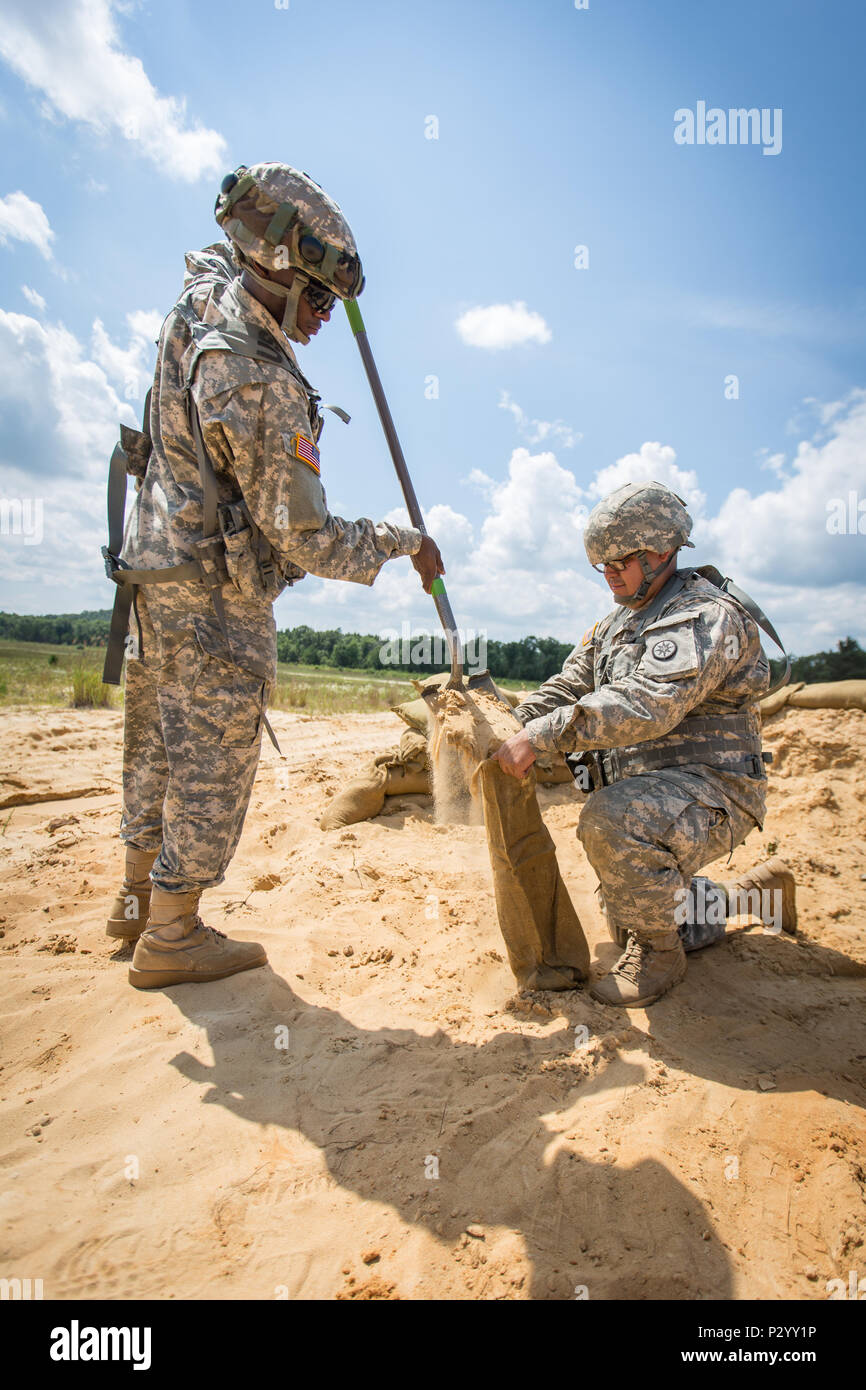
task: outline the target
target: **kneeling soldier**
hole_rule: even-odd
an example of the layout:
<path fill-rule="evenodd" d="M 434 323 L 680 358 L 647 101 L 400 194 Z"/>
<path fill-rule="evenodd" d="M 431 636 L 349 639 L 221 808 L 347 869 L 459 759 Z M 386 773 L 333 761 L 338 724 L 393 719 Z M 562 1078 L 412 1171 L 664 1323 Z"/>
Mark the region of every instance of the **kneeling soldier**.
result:
<path fill-rule="evenodd" d="M 598 878 L 611 936 L 626 949 L 609 974 L 590 991 L 599 1001 L 632 1008 L 650 1005 L 684 977 L 687 951 L 721 938 L 726 930 L 723 913 L 714 921 L 695 921 L 695 907 L 708 896 L 693 875 L 704 865 L 734 849 L 764 819 L 767 782 L 762 757 L 758 700 L 768 691 L 770 666 L 760 644 L 759 625 L 777 642 L 775 631 L 750 599 L 712 568 L 677 570 L 677 552 L 690 543 L 691 519 L 681 499 L 656 482 L 623 486 L 597 505 L 587 522 L 583 540 L 591 564 L 604 575 L 618 606 L 586 634 L 562 668 L 514 711 L 525 727 L 500 747 L 497 757 L 505 770 L 522 777 L 539 753 L 556 749 L 568 755 L 577 780 L 589 793 L 577 831 Z M 796 921 L 793 876 L 781 860 L 772 860 L 731 886 L 779 895 L 781 927 L 793 931 Z"/>

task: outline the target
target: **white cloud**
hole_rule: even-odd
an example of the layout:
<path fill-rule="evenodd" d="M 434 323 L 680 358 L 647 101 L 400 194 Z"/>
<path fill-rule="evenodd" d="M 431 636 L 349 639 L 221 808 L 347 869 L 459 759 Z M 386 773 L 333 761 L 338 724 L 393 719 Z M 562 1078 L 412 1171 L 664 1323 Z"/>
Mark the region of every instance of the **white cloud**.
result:
<path fill-rule="evenodd" d="M 188 181 L 220 172 L 226 164 L 226 142 L 218 132 L 188 120 L 185 99 L 158 94 L 139 59 L 123 51 L 113 12 L 122 8 L 113 0 L 5 0 L 0 40 L 0 55 L 23 80 L 44 95 L 43 113 L 83 123 L 100 134 L 120 133 L 171 178 Z"/>
<path fill-rule="evenodd" d="M 778 477 L 785 477 L 786 454 L 780 452 L 772 453 L 765 448 L 757 451 L 756 456 L 759 466 L 762 470 L 771 472 Z"/>
<path fill-rule="evenodd" d="M 702 542 L 712 544 L 732 575 L 752 577 L 757 583 L 779 590 L 786 588 L 797 595 L 797 622 L 820 623 L 824 618 L 837 627 L 836 598 L 844 607 L 849 585 L 866 583 L 866 547 L 862 534 L 855 534 L 838 534 L 828 529 L 828 522 L 838 505 L 850 513 L 849 496 L 866 501 L 866 391 L 855 391 L 833 416 L 826 440 L 800 442 L 788 476 L 781 476 L 779 487 L 752 495 L 747 488 L 736 488 L 727 496 L 716 517 L 706 519 L 695 529 Z M 860 588 L 861 613 L 866 607 Z"/>
<path fill-rule="evenodd" d="M 562 420 L 546 421 L 528 417 L 525 411 L 512 399 L 507 391 L 501 390 L 499 408 L 507 410 L 511 413 L 520 434 L 531 444 L 547 443 L 553 445 L 558 444 L 566 448 L 571 447 L 582 438 L 582 434 L 574 430 Z"/>
<path fill-rule="evenodd" d="M 598 500 L 625 484 L 658 481 L 671 488 L 686 504 L 693 516 L 702 511 L 705 503 L 705 495 L 699 485 L 697 475 L 693 470 L 683 470 L 676 465 L 676 454 L 673 448 L 654 442 L 645 442 L 636 453 L 627 454 L 608 467 L 601 469 L 587 488 L 591 496 Z"/>
<path fill-rule="evenodd" d="M 77 338 L 60 323 L 44 326 L 32 317 L 0 311 L 0 395 L 5 421 L 2 461 L 32 474 L 96 479 L 104 477 L 107 460 L 117 436 L 118 420 L 134 421 L 134 414 L 115 392 L 101 367 L 87 357 Z"/>
<path fill-rule="evenodd" d="M 60 323 L 43 325 L 32 317 L 0 311 L 0 404 L 4 425 L 0 447 L 0 496 L 40 502 L 44 518 L 42 543 L 29 545 L 22 536 L 3 537 L 3 607 L 20 611 L 52 612 L 111 605 L 114 590 L 101 576 L 100 546 L 105 542 L 105 493 L 109 455 L 117 438 L 119 420 L 134 424 L 136 413 L 116 393 L 101 367 L 87 356 L 81 342 Z"/>
<path fill-rule="evenodd" d="M 27 301 L 34 307 L 43 312 L 47 309 L 46 301 L 42 295 L 24 283 L 21 287 L 22 293 Z"/>
<path fill-rule="evenodd" d="M 461 485 L 472 487 L 484 496 L 490 498 L 496 486 L 496 480 L 475 466 L 466 477 L 460 479 Z"/>
<path fill-rule="evenodd" d="M 528 310 L 525 302 L 517 301 L 510 304 L 497 304 L 485 307 L 480 306 L 467 311 L 456 320 L 455 327 L 464 344 L 485 349 L 505 349 L 528 342 L 547 343 L 552 335 L 542 316 L 536 312 Z"/>
<path fill-rule="evenodd" d="M 0 198 L 0 244 L 5 245 L 12 239 L 34 245 L 47 260 L 51 260 L 53 255 L 51 243 L 54 239 L 54 234 L 43 208 L 19 190 Z"/>
<path fill-rule="evenodd" d="M 125 400 L 143 399 L 152 377 L 154 364 L 154 342 L 158 337 L 164 317 L 157 311 L 136 311 L 126 315 L 130 333 L 129 345 L 124 349 L 111 341 L 100 319 L 94 321 L 92 339 L 93 357 L 113 382 L 121 383 Z"/>

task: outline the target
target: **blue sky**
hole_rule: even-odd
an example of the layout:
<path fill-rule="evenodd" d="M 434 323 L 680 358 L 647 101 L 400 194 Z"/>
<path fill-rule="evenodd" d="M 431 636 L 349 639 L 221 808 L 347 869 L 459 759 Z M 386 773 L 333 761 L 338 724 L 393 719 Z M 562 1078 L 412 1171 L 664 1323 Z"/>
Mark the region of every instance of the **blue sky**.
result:
<path fill-rule="evenodd" d="M 850 633 L 865 641 L 866 483 L 866 288 L 863 266 L 862 50 L 866 27 L 862 5 L 771 0 L 692 4 L 638 0 L 522 0 L 429 6 L 343 0 L 273 0 L 113 3 L 109 0 L 0 0 L 0 500 L 4 499 L 0 608 L 37 613 L 109 606 L 113 591 L 101 572 L 105 471 L 119 418 L 136 419 L 153 365 L 153 339 L 182 282 L 184 251 L 219 239 L 211 208 L 221 175 L 238 163 L 279 158 L 311 173 L 341 204 L 355 231 L 368 279 L 361 307 L 420 500 L 445 556 L 449 592 L 459 625 L 500 638 L 534 633 L 574 639 L 611 604 L 584 560 L 581 523 L 597 498 L 622 482 L 658 476 L 686 496 L 695 519 L 696 563 L 713 562 L 755 594 L 795 652 L 817 650 Z M 400 516 L 400 495 L 349 329 L 340 311 L 299 360 L 324 397 L 350 410 L 351 426 L 328 420 L 321 470 L 332 510 L 346 516 Z M 387 565 L 373 589 L 309 578 L 276 604 L 277 622 L 366 631 L 435 626 L 435 614 L 406 559 Z M 763 144 L 675 142 L 676 111 L 756 107 L 772 121 Z"/>

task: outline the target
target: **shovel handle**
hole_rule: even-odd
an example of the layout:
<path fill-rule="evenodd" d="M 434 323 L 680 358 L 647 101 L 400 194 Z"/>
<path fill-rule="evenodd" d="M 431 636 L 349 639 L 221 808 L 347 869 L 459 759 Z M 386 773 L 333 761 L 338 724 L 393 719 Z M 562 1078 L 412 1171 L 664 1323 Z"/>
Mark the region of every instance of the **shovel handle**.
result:
<path fill-rule="evenodd" d="M 412 525 L 424 535 L 428 534 L 376 365 L 374 360 L 357 300 L 349 299 L 343 302 L 363 363 L 392 459 L 401 487 Z M 431 587 L 431 594 L 448 641 L 451 654 L 451 673 L 450 686 L 462 685 L 462 654 L 453 613 L 441 576 L 436 576 Z"/>

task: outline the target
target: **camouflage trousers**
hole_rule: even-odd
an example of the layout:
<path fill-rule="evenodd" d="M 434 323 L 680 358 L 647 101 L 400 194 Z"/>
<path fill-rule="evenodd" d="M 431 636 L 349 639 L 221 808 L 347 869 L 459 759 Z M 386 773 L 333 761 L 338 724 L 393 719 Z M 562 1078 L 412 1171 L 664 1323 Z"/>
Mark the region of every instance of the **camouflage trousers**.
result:
<path fill-rule="evenodd" d="M 677 767 L 626 778 L 591 793 L 581 813 L 578 834 L 597 877 L 612 933 L 632 934 L 649 944 L 676 930 L 687 918 L 688 904 L 704 900 L 694 876 L 700 868 L 729 853 L 763 820 L 766 782 L 707 769 Z M 725 933 L 697 922 L 681 931 L 686 949 L 704 945 Z"/>
<path fill-rule="evenodd" d="M 202 591 L 187 585 L 163 585 L 139 590 L 130 630 L 131 642 L 125 681 L 122 842 L 137 849 L 160 851 L 152 872 L 153 883 L 172 893 L 206 888 L 221 882 L 237 846 L 246 814 L 260 754 L 263 718 L 275 675 L 275 627 L 270 605 L 262 608 L 229 598 L 226 602 L 227 625 L 232 645 L 229 651 L 214 612 Z"/>

